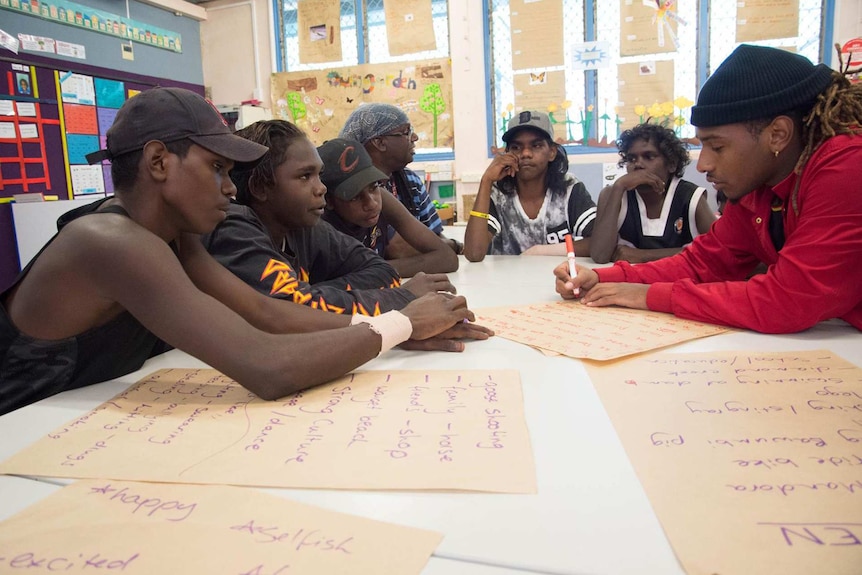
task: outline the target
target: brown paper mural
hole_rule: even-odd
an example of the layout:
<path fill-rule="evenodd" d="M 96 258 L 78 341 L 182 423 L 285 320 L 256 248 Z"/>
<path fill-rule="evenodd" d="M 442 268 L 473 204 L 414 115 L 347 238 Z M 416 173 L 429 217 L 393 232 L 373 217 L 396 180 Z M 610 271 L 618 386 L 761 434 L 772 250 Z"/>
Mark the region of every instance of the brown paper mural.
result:
<path fill-rule="evenodd" d="M 419 139 L 417 148 L 451 148 L 454 142 L 451 88 L 451 63 L 448 58 L 407 63 L 403 62 L 325 68 L 321 70 L 277 73 L 271 75 L 271 93 L 274 117 L 294 122 L 318 145 L 337 136 L 346 119 L 354 109 L 364 103 L 381 102 L 393 104 L 403 109 L 408 116 Z"/>

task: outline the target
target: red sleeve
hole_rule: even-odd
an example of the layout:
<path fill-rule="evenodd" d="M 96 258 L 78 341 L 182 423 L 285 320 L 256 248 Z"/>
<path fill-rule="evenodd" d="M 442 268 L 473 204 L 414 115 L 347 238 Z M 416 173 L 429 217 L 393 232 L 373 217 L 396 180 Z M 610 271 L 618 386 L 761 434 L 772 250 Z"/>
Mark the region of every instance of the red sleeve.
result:
<path fill-rule="evenodd" d="M 810 159 L 800 182 L 798 200 L 799 217 L 789 213 L 785 245 L 777 257 L 761 245 L 749 220 L 754 214 L 740 206 L 732 206 L 713 226 L 710 233 L 699 237 L 677 256 L 635 266 L 617 264 L 613 267 L 597 270 L 601 281 L 625 281 L 654 284 L 647 293 L 647 304 L 652 310 L 671 312 L 680 317 L 771 333 L 790 333 L 804 330 L 825 319 L 844 316 L 853 311 L 855 317 L 862 314 L 862 267 L 858 262 L 862 247 L 862 138 L 835 137 Z M 770 263 L 767 273 L 744 279 L 757 260 Z"/>

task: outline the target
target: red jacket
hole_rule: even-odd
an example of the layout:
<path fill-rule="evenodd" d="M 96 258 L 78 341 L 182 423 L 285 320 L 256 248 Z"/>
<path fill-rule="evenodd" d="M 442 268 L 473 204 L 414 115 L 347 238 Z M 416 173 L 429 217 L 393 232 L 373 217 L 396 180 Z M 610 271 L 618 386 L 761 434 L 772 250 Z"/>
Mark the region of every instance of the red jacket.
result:
<path fill-rule="evenodd" d="M 792 174 L 773 188 L 764 186 L 743 197 L 737 204 L 727 204 L 724 215 L 715 222 L 709 232 L 700 236 L 678 255 L 653 262 L 634 266 L 618 261 L 613 267 L 596 270 L 602 282 L 627 282 L 652 284 L 647 293 L 647 305 L 652 310 L 672 313 L 680 317 L 771 333 L 789 333 L 804 330 L 823 320 L 838 316 L 862 331 L 862 136 L 836 136 L 826 141 L 809 160 L 800 176 Z M 775 251 L 769 236 L 768 223 L 774 194 L 785 201 L 785 243 L 780 253 Z M 761 260 L 768 265 L 768 271 L 745 281 L 748 275 Z M 801 178 L 797 198 L 798 214 L 791 204 L 790 197 L 797 178 Z"/>

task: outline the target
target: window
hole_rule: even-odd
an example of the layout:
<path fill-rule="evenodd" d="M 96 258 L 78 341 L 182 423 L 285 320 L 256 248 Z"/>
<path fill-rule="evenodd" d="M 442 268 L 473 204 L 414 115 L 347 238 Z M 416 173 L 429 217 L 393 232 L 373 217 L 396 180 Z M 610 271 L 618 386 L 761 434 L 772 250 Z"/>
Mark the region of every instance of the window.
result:
<path fill-rule="evenodd" d="M 620 130 L 652 117 L 675 129 L 682 138 L 692 138 L 695 130 L 686 122 L 698 91 L 707 77 L 736 46 L 738 1 L 734 0 L 691 0 L 672 3 L 676 12 L 671 16 L 639 0 L 541 0 L 549 8 L 561 2 L 563 55 L 558 65 L 513 69 L 513 24 L 528 26 L 530 21 L 513 19 L 513 10 L 525 10 L 540 3 L 521 0 L 488 0 L 486 4 L 490 31 L 490 85 L 492 106 L 488 119 L 493 141 L 499 143 L 509 117 L 526 107 L 550 112 L 558 141 L 564 142 L 569 153 L 598 152 L 614 148 L 614 141 Z M 798 21 L 784 21 L 798 35 L 753 42 L 759 44 L 792 49 L 816 62 L 827 56 L 821 50 L 831 50 L 830 28 L 823 26 L 823 14 L 829 13 L 833 0 L 798 0 Z M 650 9 L 656 11 L 646 30 L 655 25 L 655 36 L 651 42 L 621 53 L 621 35 L 628 34 L 629 48 L 637 41 L 626 24 Z M 658 99 L 634 103 L 635 94 L 651 94 L 650 76 L 654 84 L 664 86 L 665 93 Z M 549 28 L 547 35 L 534 34 L 533 42 L 552 41 L 560 33 Z M 594 69 L 583 69 L 584 53 L 589 55 L 586 61 L 599 60 L 605 64 Z"/>
<path fill-rule="evenodd" d="M 364 101 L 388 102 L 401 107 L 412 120 L 418 136 L 415 160 L 451 159 L 453 138 L 451 101 L 447 96 L 452 77 L 443 69 L 449 56 L 448 0 L 386 0 L 392 3 L 386 11 L 383 0 L 342 0 L 338 3 L 321 0 L 277 0 L 276 47 L 281 80 L 272 82 L 274 116 L 295 122 L 318 144 L 337 135 L 339 128 L 355 107 Z M 400 30 L 399 38 L 393 38 L 397 55 L 390 54 L 389 30 Z M 356 65 L 369 65 L 375 68 L 371 71 L 346 70 Z M 333 40 L 340 28 L 340 48 L 333 49 Z M 421 38 L 411 32 L 410 25 L 422 28 Z M 418 45 L 431 46 L 435 49 L 411 52 Z M 387 25 L 386 14 L 398 20 Z"/>
<path fill-rule="evenodd" d="M 448 0 L 432 0 L 432 18 L 437 50 L 390 56 L 385 23 L 383 0 L 340 0 L 341 47 L 343 57 L 341 61 L 312 64 L 304 64 L 299 62 L 298 20 L 298 0 L 277 0 L 279 21 L 276 27 L 276 40 L 278 55 L 278 72 L 317 69 L 334 66 L 403 61 L 415 61 L 449 56 Z"/>

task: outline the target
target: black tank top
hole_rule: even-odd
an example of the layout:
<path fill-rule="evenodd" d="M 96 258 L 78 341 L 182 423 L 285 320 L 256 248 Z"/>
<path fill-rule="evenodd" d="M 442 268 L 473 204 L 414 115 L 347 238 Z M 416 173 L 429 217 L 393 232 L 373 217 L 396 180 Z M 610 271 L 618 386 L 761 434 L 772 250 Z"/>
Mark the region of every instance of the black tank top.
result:
<path fill-rule="evenodd" d="M 0 295 L 0 415 L 60 392 L 112 379 L 139 369 L 146 359 L 170 348 L 146 329 L 129 312 L 124 312 L 105 324 L 73 337 L 60 340 L 40 340 L 22 334 L 10 320 L 5 307 L 5 301 L 8 294 L 26 275 L 45 249 L 53 242 L 66 224 L 80 217 L 97 212 L 107 198 L 66 213 L 58 221 L 58 231 L 22 271 L 11 286 Z M 114 213 L 129 216 L 122 207 L 113 205 L 104 207 L 99 213 Z"/>

